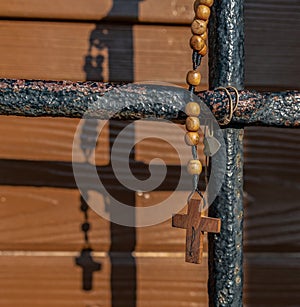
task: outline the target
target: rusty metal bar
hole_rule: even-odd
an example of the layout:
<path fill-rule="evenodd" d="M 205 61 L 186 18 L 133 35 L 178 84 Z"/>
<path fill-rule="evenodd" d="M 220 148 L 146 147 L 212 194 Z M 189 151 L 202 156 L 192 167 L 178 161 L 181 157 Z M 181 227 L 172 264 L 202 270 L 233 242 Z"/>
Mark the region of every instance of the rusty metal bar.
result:
<path fill-rule="evenodd" d="M 223 306 L 241 307 L 243 303 L 242 295 L 243 291 L 243 129 L 228 128 L 223 130 L 227 154 L 226 171 L 221 191 L 209 210 L 211 216 L 221 218 L 222 224 L 220 234 L 209 234 L 209 307 Z M 215 0 L 211 15 L 209 48 L 210 52 L 209 64 L 210 76 L 210 88 L 233 86 L 241 90 L 244 84 L 244 29 L 243 0 Z M 242 108 L 237 112 L 244 115 L 247 121 L 257 112 L 255 108 L 249 118 L 248 111 L 245 115 Z M 250 111 L 251 98 L 246 108 Z M 257 122 L 262 123 L 258 116 Z"/>
<path fill-rule="evenodd" d="M 130 85 L 125 87 L 104 83 L 91 82 L 49 81 L 41 81 L 19 80 L 0 79 L 0 115 L 11 115 L 35 117 L 40 116 L 81 118 L 89 109 L 89 115 L 102 119 L 107 119 L 112 117 L 122 119 L 138 119 L 148 117 L 154 117 L 175 120 L 184 119 L 184 115 L 180 110 L 184 109 L 184 102 L 182 98 L 186 93 L 184 89 L 174 87 L 162 86 L 160 89 L 135 85 L 132 92 Z M 300 91 L 294 91 L 275 93 L 261 93 L 243 90 L 240 94 L 240 103 L 231 125 L 263 125 L 285 127 L 295 127 L 300 125 Z M 217 119 L 222 119 L 228 110 L 228 98 L 223 91 L 207 91 L 198 94 L 207 104 Z M 115 112 L 121 108 L 121 112 Z M 112 96 L 117 102 L 113 101 Z"/>

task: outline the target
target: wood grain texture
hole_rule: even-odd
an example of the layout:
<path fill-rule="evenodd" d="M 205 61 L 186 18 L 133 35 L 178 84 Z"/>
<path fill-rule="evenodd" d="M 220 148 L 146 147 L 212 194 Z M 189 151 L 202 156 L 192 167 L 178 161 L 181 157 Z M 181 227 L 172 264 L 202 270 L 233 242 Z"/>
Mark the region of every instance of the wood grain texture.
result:
<path fill-rule="evenodd" d="M 78 307 L 95 306 L 125 306 L 123 307 L 134 306 L 131 296 L 133 291 L 136 298 L 136 307 L 155 306 L 159 301 L 159 306 L 165 307 L 178 306 L 183 307 L 190 306 L 207 306 L 207 297 L 205 286 L 207 275 L 207 270 L 205 264 L 197 267 L 185 264 L 181 258 L 158 258 L 144 257 L 135 259 L 137 268 L 136 279 L 129 274 L 132 265 L 129 258 L 123 255 L 113 259 L 96 257 L 95 260 L 101 263 L 101 270 L 94 275 L 93 291 L 86 293 L 81 290 L 81 268 L 74 265 L 74 258 L 69 256 L 61 257 L 46 256 L 42 257 L 26 256 L 0 256 L 0 279 L 0 306 L 20 306 L 29 307 L 46 306 L 74 306 Z M 111 300 L 113 296 L 115 300 L 113 304 Z"/>
<path fill-rule="evenodd" d="M 0 229 L 0 250 L 64 251 L 79 251 L 84 245 L 83 233 L 80 228 L 84 220 L 83 214 L 80 210 L 80 196 L 78 190 L 71 190 L 52 188 L 30 188 L 1 186 L 0 191 L 1 222 Z M 90 240 L 92 246 L 96 251 L 107 252 L 113 248 L 119 251 L 132 251 L 129 242 L 135 240 L 135 251 L 140 252 L 146 251 L 151 252 L 184 252 L 185 232 L 172 229 L 170 220 L 155 226 L 136 229 L 134 234 L 130 228 L 122 227 L 111 227 L 110 223 L 89 210 L 89 222 L 91 223 Z M 152 205 L 168 197 L 169 193 L 163 192 L 137 195 L 136 200 L 137 206 Z"/>
<path fill-rule="evenodd" d="M 299 254 L 287 254 L 289 253 L 269 254 L 255 253 L 250 255 L 245 254 L 245 293 L 244 298 L 245 306 L 261 307 L 270 306 L 275 307 L 290 306 L 290 307 L 299 305 L 300 295 L 299 287 L 300 283 L 300 263 Z"/>
<path fill-rule="evenodd" d="M 88 293 L 84 293 L 81 289 L 81 268 L 75 267 L 73 258 L 69 257 L 1 257 L 1 281 L 5 287 L 1 286 L 0 304 L 3 306 L 60 306 L 92 306 L 100 301 L 102 302 L 100 306 L 110 306 L 110 288 L 108 278 L 110 273 L 110 269 L 108 261 L 101 261 L 103 270 L 95 275 L 94 288 L 98 290 Z"/>
<path fill-rule="evenodd" d="M 0 64 L 1 76 L 9 78 L 50 79 L 60 80 L 64 79 L 77 80 L 91 79 L 117 81 L 138 81 L 147 80 L 172 82 L 184 85 L 186 72 L 191 68 L 191 52 L 188 46 L 189 35 L 189 27 L 151 26 L 101 25 L 66 23 L 32 22 L 9 22 L 1 21 L 0 26 L 0 35 L 2 42 L 0 49 Z M 250 17 L 249 26 L 246 30 L 246 87 L 257 87 L 299 88 L 299 83 L 296 77 L 300 54 L 298 41 L 294 39 L 299 33 L 297 25 L 290 30 L 283 26 L 279 29 L 262 26 L 265 31 L 260 31 L 261 27 L 250 27 L 252 21 Z M 207 88 L 207 56 L 201 67 L 203 79 L 202 80 L 201 89 Z M 100 47 L 96 42 L 97 40 L 106 45 Z M 276 42 L 284 39 L 284 43 L 278 44 Z M 282 54 L 289 55 L 283 58 Z"/>
<path fill-rule="evenodd" d="M 137 25 L 133 26 L 113 24 L 100 24 L 96 25 L 84 23 L 0 21 L 0 36 L 2 43 L 0 47 L 0 65 L 1 77 L 14 78 L 41 79 L 99 80 L 122 81 L 163 81 L 184 84 L 186 75 L 191 66 L 191 50 L 187 48 L 190 32 L 188 27 L 154 26 Z M 201 69 L 203 78 L 202 89 L 207 83 L 207 57 Z"/>
<path fill-rule="evenodd" d="M 79 193 L 62 187 L 75 187 L 74 183 L 68 183 L 73 177 L 72 168 L 52 168 L 51 162 L 60 161 L 70 162 L 73 135 L 77 121 L 62 119 L 31 119 L 2 117 L 0 128 L 1 133 L 0 152 L 0 159 L 12 158 L 20 161 L 9 171 L 14 172 L 15 182 L 23 182 L 23 186 L 9 187 L 1 186 L 2 208 L 1 214 L 2 220 L 0 237 L 1 249 L 50 250 L 80 250 L 83 240 L 80 225 L 84 219 L 79 210 Z M 298 206 L 299 174 L 299 132 L 295 130 L 264 128 L 247 128 L 245 139 L 245 237 L 245 248 L 250 251 L 299 251 L 299 230 L 300 212 Z M 185 230 L 171 229 L 171 220 L 159 225 L 136 231 L 136 251 L 184 251 Z M 178 162 L 178 158 L 168 145 L 150 139 L 138 148 L 136 157 L 147 164 L 156 156 L 175 166 Z M 91 230 L 91 241 L 97 251 L 109 251 L 111 237 L 109 226 L 105 221 L 91 213 L 92 232 Z M 168 196 L 169 192 L 140 193 L 135 196 L 137 206 L 148 206 L 156 204 Z M 39 178 L 45 187 L 51 181 L 51 176 L 55 176 L 62 188 L 37 188 L 31 187 L 30 175 L 34 172 L 38 174 L 40 171 L 48 176 Z M 100 142 L 97 149 L 96 161 L 105 165 L 109 161 L 108 148 Z M 122 249 L 126 249 L 126 236 L 132 236 L 121 229 L 115 230 L 114 243 Z M 26 160 L 33 160 L 32 168 L 21 172 L 18 165 L 26 164 Z M 4 171 L 5 160 L 1 161 L 2 171 Z M 16 144 L 20 144 L 21 150 L 17 150 Z M 47 161 L 40 165 L 39 160 Z M 109 144 L 105 137 L 104 144 Z M 115 193 L 119 193 L 117 185 Z M 1 177 L 2 182 L 6 178 Z M 79 160 L 83 157 L 77 156 Z M 62 214 L 66 211 L 67 215 Z"/>
<path fill-rule="evenodd" d="M 74 265 L 74 256 L 54 256 L 50 254 L 45 256 L 23 255 L 19 253 L 19 256 L 0 256 L 0 306 L 18 307 L 59 306 L 93 307 L 98 306 L 112 307 L 111 300 L 112 296 L 118 299 L 114 301 L 115 306 L 134 306 L 131 300 L 133 291 L 136 295 L 136 307 L 150 307 L 158 305 L 164 307 L 178 306 L 182 307 L 207 306 L 206 282 L 207 278 L 207 258 L 202 265 L 196 266 L 184 263 L 181 257 L 159 257 L 154 258 L 145 256 L 135 258 L 137 271 L 135 281 L 132 275 L 128 275 L 132 265 L 131 260 L 124 255 L 115 256 L 114 260 L 105 257 L 98 257 L 94 259 L 101 263 L 101 270 L 94 275 L 93 291 L 87 293 L 81 290 L 81 268 Z M 277 254 L 246 254 L 245 291 L 245 297 L 244 302 L 246 307 L 263 307 L 267 306 L 282 307 L 298 306 L 300 289 L 299 270 L 299 255 Z"/>
<path fill-rule="evenodd" d="M 42 4 L 39 0 L 18 0 L 10 1 L 6 0 L 0 2 L 0 11 L 3 17 L 18 18 L 22 17 L 48 19 L 77 19 L 83 22 L 78 24 L 69 23 L 27 22 L 0 23 L 0 37 L 2 42 L 0 50 L 0 68 L 2 77 L 21 78 L 83 80 L 93 78 L 115 81 L 159 80 L 184 84 L 185 74 L 190 67 L 190 53 L 188 42 L 190 36 L 189 25 L 193 17 L 190 3 L 185 0 L 169 1 L 146 0 L 137 4 L 137 1 L 117 1 L 112 9 L 112 1 L 88 0 L 90 1 L 75 0 L 70 6 L 70 0 L 57 0 Z M 259 2 L 253 0 L 245 2 L 246 60 L 246 87 L 285 88 L 291 89 L 300 87 L 297 77 L 300 58 L 300 47 L 299 40 L 295 39 L 300 33 L 299 17 L 300 5 L 296 0 L 288 0 L 283 3 L 276 0 L 264 0 Z M 94 68 L 88 63 L 89 41 L 94 36 L 112 46 L 110 52 L 113 57 L 109 72 L 108 48 L 92 48 Z M 162 22 L 170 24 L 184 23 L 186 27 L 173 27 L 172 32 L 168 26 L 146 26 L 142 28 L 133 25 L 133 32 L 129 24 L 113 24 L 114 20 L 126 22 L 130 21 Z M 85 20 L 99 20 L 103 18 L 110 13 L 112 24 L 99 24 L 97 29 L 91 24 L 84 23 Z M 97 55 L 101 55 L 98 59 L 103 65 L 102 69 L 97 68 Z M 205 76 L 202 86 L 207 86 L 207 80 Z"/>
<path fill-rule="evenodd" d="M 52 161 L 71 162 L 73 156 L 74 162 L 85 162 L 85 157 L 82 147 L 72 153 L 73 141 L 75 137 L 76 129 L 81 132 L 84 139 L 95 137 L 96 132 L 101 132 L 96 145 L 96 139 L 93 145 L 91 141 L 85 145 L 96 149 L 90 162 L 94 159 L 97 165 L 105 165 L 110 162 L 109 149 L 109 141 L 117 132 L 117 125 L 112 130 L 111 136 L 109 123 L 104 121 L 82 121 L 75 119 L 53 118 L 30 118 L 10 116 L 1 116 L 0 135 L 1 135 L 0 150 L 0 158 L 5 159 L 28 160 L 37 161 L 41 160 L 48 161 Z M 155 158 L 161 159 L 169 165 L 173 165 L 186 164 L 190 158 L 190 148 L 186 146 L 184 139 L 185 129 L 183 125 L 176 125 L 163 124 L 163 130 L 157 130 L 157 123 L 148 121 L 138 121 L 134 123 L 135 135 L 123 135 L 123 142 L 127 143 L 132 142 L 131 138 L 134 137 L 134 140 L 144 139 L 136 144 L 135 156 L 136 160 L 145 163 L 149 163 Z M 203 136 L 201 135 L 199 147 L 199 157 L 203 165 L 205 164 L 203 153 Z M 177 128 L 182 129 L 181 138 L 173 131 Z M 16 146 L 22 147 L 22 150 L 16 150 Z M 176 144 L 176 149 L 172 145 L 170 144 Z M 181 155 L 179 158 L 177 148 Z"/>
<path fill-rule="evenodd" d="M 247 128 L 245 132 L 245 189 L 246 193 L 245 226 L 245 232 L 247 248 L 257 251 L 270 251 L 274 250 L 295 251 L 300 251 L 300 230 L 299 226 L 300 216 L 299 200 L 298 199 L 300 183 L 299 178 L 299 160 L 300 132 L 297 130 L 290 130 L 271 128 Z"/>
<path fill-rule="evenodd" d="M 245 61 L 246 86 L 255 86 L 268 88 L 276 86 L 283 89 L 290 89 L 294 88 L 299 89 L 300 85 L 299 78 L 296 77 L 299 75 L 300 57 L 300 45 L 299 40 L 294 39 L 300 35 L 300 2 L 296 0 L 279 1 L 275 0 L 268 0 L 258 1 L 253 0 L 249 1 L 245 1 Z"/>
<path fill-rule="evenodd" d="M 83 223 L 83 214 L 80 210 L 80 203 L 79 192 L 75 191 L 43 188 L 32 188 L 24 189 L 16 187 L 1 187 L 1 233 L 0 243 L 2 250 L 75 250 L 79 251 L 84 245 L 83 234 L 81 231 L 81 223 Z M 92 225 L 92 229 L 90 233 L 90 239 L 96 249 L 103 250 L 108 250 L 110 245 L 109 223 L 99 217 L 91 211 L 89 220 Z"/>
<path fill-rule="evenodd" d="M 0 148 L 0 157 L 4 159 L 29 160 L 60 161 L 72 161 L 72 156 L 75 162 L 85 162 L 84 150 L 74 151 L 73 156 L 72 151 L 73 142 L 77 128 L 80 124 L 80 120 L 75 119 L 35 118 L 8 117 L 2 116 L 0 128 L 1 139 Z M 91 148 L 95 147 L 95 153 L 93 156 L 97 165 L 105 165 L 109 163 L 109 124 L 106 124 L 100 134 L 97 146 L 90 144 Z M 92 125 L 89 120 L 86 122 L 82 122 L 84 127 L 81 129 L 83 138 L 92 138 L 97 130 L 97 124 Z M 17 146 L 23 149 L 20 151 L 15 149 Z"/>
<path fill-rule="evenodd" d="M 125 20 L 129 22 L 173 23 L 189 23 L 193 17 L 193 13 L 191 3 L 185 0 L 166 0 L 162 1 L 156 0 L 85 0 L 54 0 L 47 3 L 43 3 L 38 0 L 3 0 L 0 4 L 0 17 L 22 18 L 57 19 L 89 20 L 96 21 L 104 18 L 108 20 Z"/>

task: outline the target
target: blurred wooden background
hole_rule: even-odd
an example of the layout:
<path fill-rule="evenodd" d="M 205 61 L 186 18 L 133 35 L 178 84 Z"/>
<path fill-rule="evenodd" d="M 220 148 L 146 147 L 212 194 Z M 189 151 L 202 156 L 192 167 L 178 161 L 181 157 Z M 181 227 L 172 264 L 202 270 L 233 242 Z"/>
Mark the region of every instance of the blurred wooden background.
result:
<path fill-rule="evenodd" d="M 197 266 L 184 263 L 184 250 L 185 232 L 171 227 L 170 220 L 159 225 L 135 230 L 114 225 L 90 212 L 91 231 L 90 240 L 102 269 L 94 274 L 93 290 L 89 292 L 82 291 L 81 268 L 74 265 L 74 261 L 84 244 L 81 226 L 83 215 L 80 209 L 80 195 L 74 183 L 71 165 L 73 136 L 79 121 L 70 119 L 37 118 L 33 119 L 1 116 L 0 164 L 1 168 L 0 185 L 0 306 L 15 307 L 59 306 L 100 307 L 207 306 L 206 282 L 207 278 L 206 257 L 203 265 Z M 158 80 L 184 85 L 186 71 L 191 68 L 191 52 L 188 46 L 190 33 L 189 24 L 193 16 L 191 0 L 54 0 L 50 1 L 30 0 L 1 0 L 0 5 L 0 77 L 11 78 L 128 81 Z M 246 128 L 245 147 L 245 306 L 268 306 L 277 307 L 300 306 L 300 249 L 299 166 L 300 132 L 295 130 L 266 128 Z M 275 0 L 246 0 L 246 87 L 266 90 L 299 89 L 300 43 L 300 4 L 298 0 L 279 1 Z M 146 163 L 158 156 L 168 164 L 176 164 L 176 157 L 167 144 L 151 140 L 136 147 L 136 159 Z M 148 206 L 166 198 L 170 191 L 124 195 L 134 200 L 137 206 Z M 112 133 L 107 127 L 96 150 L 96 164 L 104 166 L 109 163 L 109 137 Z M 207 59 L 202 66 L 203 81 L 201 89 L 208 88 Z M 117 187 L 110 187 L 113 193 L 121 193 Z"/>

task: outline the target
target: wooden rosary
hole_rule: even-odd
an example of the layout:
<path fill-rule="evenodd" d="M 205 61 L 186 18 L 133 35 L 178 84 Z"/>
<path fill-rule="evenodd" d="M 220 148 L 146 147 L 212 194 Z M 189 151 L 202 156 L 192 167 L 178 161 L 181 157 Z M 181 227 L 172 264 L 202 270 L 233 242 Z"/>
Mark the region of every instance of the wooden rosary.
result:
<path fill-rule="evenodd" d="M 185 136 L 185 141 L 187 145 L 191 146 L 193 158 L 189 162 L 187 168 L 188 172 L 193 176 L 193 189 L 188 199 L 188 211 L 186 215 L 178 214 L 174 215 L 172 219 L 172 226 L 174 227 L 186 229 L 186 253 L 185 258 L 186 262 L 195 263 L 202 263 L 203 243 L 204 232 L 220 233 L 221 223 L 220 219 L 206 217 L 201 214 L 203 206 L 204 199 L 198 187 L 199 177 L 202 171 L 202 165 L 198 157 L 197 146 L 200 142 L 200 138 L 199 134 L 200 126 L 199 116 L 201 111 L 198 103 L 193 101 L 186 104 L 185 112 L 187 116 L 186 123 L 186 128 L 187 132 Z M 213 4 L 213 0 L 196 0 L 194 4 L 195 18 L 191 26 L 192 36 L 190 40 L 190 45 L 193 50 L 193 70 L 189 71 L 187 75 L 187 82 L 191 93 L 195 93 L 195 87 L 199 85 L 201 81 L 201 75 L 198 69 L 201 63 L 201 58 L 207 54 L 207 47 L 206 43 L 207 37 L 207 26 L 210 15 L 210 8 Z M 204 154 L 210 151 L 204 149 Z"/>

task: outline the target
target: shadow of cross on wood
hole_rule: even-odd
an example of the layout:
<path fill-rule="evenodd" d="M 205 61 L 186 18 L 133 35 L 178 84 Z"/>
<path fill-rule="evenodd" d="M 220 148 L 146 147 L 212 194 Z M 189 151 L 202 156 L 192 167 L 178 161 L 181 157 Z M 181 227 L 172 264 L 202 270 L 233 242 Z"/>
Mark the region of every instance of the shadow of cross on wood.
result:
<path fill-rule="evenodd" d="M 93 280 L 93 273 L 101 270 L 101 264 L 94 261 L 92 257 L 92 249 L 88 248 L 82 249 L 80 257 L 76 257 L 76 265 L 80 266 L 82 269 L 82 289 L 86 291 L 88 291 L 92 290 Z"/>
<path fill-rule="evenodd" d="M 201 200 L 195 199 L 191 199 L 188 204 L 188 212 L 186 215 L 181 214 L 177 214 L 172 217 L 172 226 L 174 227 L 186 229 L 186 262 L 200 264 L 202 260 L 203 248 L 203 240 L 204 232 L 215 233 L 219 233 L 221 226 L 221 219 L 206 217 L 201 215 L 200 209 Z"/>

